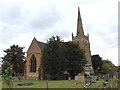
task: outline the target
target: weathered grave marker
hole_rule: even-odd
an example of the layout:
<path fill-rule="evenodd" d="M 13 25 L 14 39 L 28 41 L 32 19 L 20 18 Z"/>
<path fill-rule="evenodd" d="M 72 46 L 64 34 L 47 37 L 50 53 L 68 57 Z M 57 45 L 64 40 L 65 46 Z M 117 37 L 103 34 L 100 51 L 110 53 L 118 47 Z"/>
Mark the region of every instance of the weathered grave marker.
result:
<path fill-rule="evenodd" d="M 109 73 L 104 75 L 104 80 L 107 81 L 109 80 Z"/>

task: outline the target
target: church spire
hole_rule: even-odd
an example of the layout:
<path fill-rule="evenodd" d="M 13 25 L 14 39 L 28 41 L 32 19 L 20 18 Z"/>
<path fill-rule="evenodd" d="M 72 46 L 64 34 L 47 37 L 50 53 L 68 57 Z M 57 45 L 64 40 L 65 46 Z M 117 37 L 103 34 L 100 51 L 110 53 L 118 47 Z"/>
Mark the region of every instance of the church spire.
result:
<path fill-rule="evenodd" d="M 84 34 L 83 28 L 82 21 L 80 13 L 80 8 L 78 6 L 78 13 L 77 26 L 77 36 L 83 36 Z"/>

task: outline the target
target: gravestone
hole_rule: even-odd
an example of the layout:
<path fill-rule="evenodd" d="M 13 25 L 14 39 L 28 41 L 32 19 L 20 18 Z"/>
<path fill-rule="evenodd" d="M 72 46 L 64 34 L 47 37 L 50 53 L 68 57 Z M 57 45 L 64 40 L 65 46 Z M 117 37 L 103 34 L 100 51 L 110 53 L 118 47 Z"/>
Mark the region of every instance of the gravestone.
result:
<path fill-rule="evenodd" d="M 14 83 L 13 79 L 10 79 L 9 82 L 9 87 L 12 88 Z"/>
<path fill-rule="evenodd" d="M 22 79 L 22 74 L 18 74 L 18 80 L 21 81 Z"/>
<path fill-rule="evenodd" d="M 94 83 L 96 82 L 96 78 L 98 77 L 95 76 L 91 76 L 91 82 Z"/>
<path fill-rule="evenodd" d="M 113 77 L 114 79 L 118 78 L 118 72 L 114 72 Z"/>
<path fill-rule="evenodd" d="M 84 76 L 79 73 L 76 77 L 75 75 L 75 80 L 76 80 L 80 82 L 85 82 L 85 80 Z"/>
<path fill-rule="evenodd" d="M 65 71 L 63 72 L 64 78 L 64 80 L 68 80 L 68 79 L 70 75 L 71 74 L 67 71 Z"/>
<path fill-rule="evenodd" d="M 85 81 L 86 85 L 91 85 L 92 84 L 91 77 L 92 76 L 86 76 Z"/>
<path fill-rule="evenodd" d="M 78 76 L 75 76 L 75 80 L 78 80 Z"/>
<path fill-rule="evenodd" d="M 109 80 L 109 73 L 104 75 L 104 80 L 107 81 Z"/>

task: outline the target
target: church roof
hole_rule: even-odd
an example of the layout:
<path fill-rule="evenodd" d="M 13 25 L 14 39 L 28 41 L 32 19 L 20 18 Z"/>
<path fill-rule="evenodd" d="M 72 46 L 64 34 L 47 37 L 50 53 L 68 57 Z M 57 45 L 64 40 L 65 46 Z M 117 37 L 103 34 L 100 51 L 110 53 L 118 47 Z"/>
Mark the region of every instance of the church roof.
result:
<path fill-rule="evenodd" d="M 47 43 L 45 43 L 38 41 L 37 41 L 40 49 L 43 50 L 46 44 Z"/>
<path fill-rule="evenodd" d="M 27 51 L 27 54 L 34 52 L 40 53 L 41 52 L 42 52 L 46 44 L 46 43 L 38 41 L 36 41 L 38 40 L 34 37 Z"/>

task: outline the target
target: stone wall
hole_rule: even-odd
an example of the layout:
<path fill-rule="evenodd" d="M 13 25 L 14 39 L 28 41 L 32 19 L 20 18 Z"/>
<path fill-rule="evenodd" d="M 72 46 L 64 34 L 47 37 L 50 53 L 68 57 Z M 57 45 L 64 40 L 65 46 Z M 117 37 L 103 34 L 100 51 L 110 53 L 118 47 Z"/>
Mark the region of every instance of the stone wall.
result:
<path fill-rule="evenodd" d="M 31 79 L 38 79 L 42 77 L 39 77 L 39 70 L 41 63 L 41 54 L 39 53 L 32 53 L 28 55 L 26 59 L 26 78 Z M 34 55 L 36 59 L 36 72 L 31 72 L 30 69 L 31 65 L 30 67 L 30 59 L 33 54 L 34 54 Z"/>
<path fill-rule="evenodd" d="M 29 47 L 27 52 L 26 63 L 25 68 L 26 66 L 25 71 L 27 80 L 28 79 L 42 79 L 43 77 L 43 76 L 40 72 L 40 68 L 41 62 L 42 52 L 40 51 L 42 51 L 37 40 L 35 39 L 37 38 L 34 38 L 31 43 L 30 47 Z M 30 58 L 31 60 L 32 55 L 34 55 L 36 60 L 36 72 L 31 72 L 31 69 L 30 71 L 31 67 L 31 63 Z"/>

